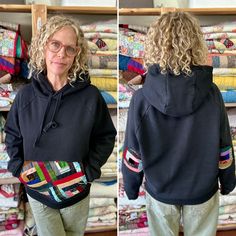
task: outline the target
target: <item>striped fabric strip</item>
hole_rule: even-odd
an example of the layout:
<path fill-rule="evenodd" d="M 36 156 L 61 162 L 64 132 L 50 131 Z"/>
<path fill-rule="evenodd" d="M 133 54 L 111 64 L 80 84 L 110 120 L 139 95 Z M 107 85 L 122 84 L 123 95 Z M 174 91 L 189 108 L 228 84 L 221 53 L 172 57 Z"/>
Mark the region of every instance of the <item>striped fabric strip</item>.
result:
<path fill-rule="evenodd" d="M 124 164 L 131 170 L 138 173 L 142 171 L 143 169 L 142 165 L 142 161 L 134 151 L 130 149 L 131 150 L 127 149 L 124 152 Z"/>
<path fill-rule="evenodd" d="M 78 194 L 83 191 L 87 184 L 87 180 L 82 167 L 79 162 L 52 161 L 39 162 L 35 161 L 31 162 L 26 160 L 23 167 L 19 178 L 22 183 L 26 184 L 30 188 L 57 202 L 61 202 L 66 199 L 70 198 Z"/>
<path fill-rule="evenodd" d="M 225 169 L 229 167 L 230 166 L 231 166 L 233 159 L 232 149 L 231 146 L 228 146 L 223 148 L 220 150 L 219 167 L 219 169 Z"/>

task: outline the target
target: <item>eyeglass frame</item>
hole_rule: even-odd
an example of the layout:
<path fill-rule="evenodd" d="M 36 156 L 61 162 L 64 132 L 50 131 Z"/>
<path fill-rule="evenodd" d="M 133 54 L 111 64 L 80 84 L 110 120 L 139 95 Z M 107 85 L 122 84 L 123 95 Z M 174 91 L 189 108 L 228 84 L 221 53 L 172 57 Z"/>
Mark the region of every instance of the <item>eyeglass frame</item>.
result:
<path fill-rule="evenodd" d="M 71 45 L 65 45 L 61 42 L 57 40 L 51 39 L 52 40 L 48 40 L 46 44 L 46 46 L 50 52 L 57 53 L 61 50 L 62 46 L 63 47 L 65 48 L 65 52 L 68 57 L 76 56 L 80 51 L 80 47 Z M 52 42 L 56 42 L 60 44 L 60 48 L 59 46 L 58 50 L 54 51 L 49 48 L 49 43 Z M 76 53 L 73 55 L 68 55 L 66 48 L 68 47 L 71 47 L 76 49 Z"/>

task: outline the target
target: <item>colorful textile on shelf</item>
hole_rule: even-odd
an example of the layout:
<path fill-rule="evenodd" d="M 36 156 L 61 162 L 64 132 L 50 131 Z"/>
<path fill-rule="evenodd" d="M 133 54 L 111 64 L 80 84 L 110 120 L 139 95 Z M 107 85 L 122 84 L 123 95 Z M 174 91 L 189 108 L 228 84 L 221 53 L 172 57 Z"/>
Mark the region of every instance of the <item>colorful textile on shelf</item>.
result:
<path fill-rule="evenodd" d="M 236 55 L 232 55 L 216 54 L 218 55 L 212 54 L 208 54 L 208 59 L 207 64 L 214 67 L 215 68 L 235 68 L 236 66 Z"/>
<path fill-rule="evenodd" d="M 226 49 L 231 50 L 236 49 L 236 38 L 231 39 L 225 38 L 227 39 L 210 39 L 206 40 L 207 45 L 208 49 L 209 50 L 213 49 L 224 50 Z"/>
<path fill-rule="evenodd" d="M 218 86 L 220 90 L 232 90 L 232 89 L 236 90 L 236 76 L 215 76 L 214 74 L 213 78 L 213 82 Z"/>
<path fill-rule="evenodd" d="M 89 60 L 89 68 L 100 69 L 105 69 L 103 68 L 110 69 L 116 69 L 117 67 L 117 56 L 115 55 L 108 55 L 96 54 L 92 54 Z"/>
<path fill-rule="evenodd" d="M 116 39 L 117 39 L 117 33 L 113 33 L 99 32 L 87 32 L 89 33 L 84 33 L 85 38 L 88 39 L 101 38 Z"/>
<path fill-rule="evenodd" d="M 6 71 L 7 72 L 13 75 L 15 74 L 19 74 L 20 70 L 20 60 L 13 57 L 0 56 L 0 70 Z"/>
<path fill-rule="evenodd" d="M 116 104 L 117 102 L 117 93 L 115 90 L 114 92 L 110 91 L 101 91 L 100 89 L 100 92 L 104 99 L 107 105 L 108 104 Z"/>
<path fill-rule="evenodd" d="M 235 33 L 233 32 L 234 33 L 228 32 L 221 32 L 217 33 L 207 33 L 203 35 L 205 40 L 212 39 L 235 39 L 236 37 L 236 31 Z"/>
<path fill-rule="evenodd" d="M 117 48 L 117 39 L 101 38 L 93 38 L 88 41 L 88 44 L 90 51 L 95 52 L 99 50 L 104 51 L 115 51 Z"/>
<path fill-rule="evenodd" d="M 87 25 L 82 25 L 81 28 L 83 31 L 84 32 L 100 32 L 113 33 L 117 33 L 117 24 L 115 23 L 109 23 L 109 21 L 105 22 L 100 22 Z"/>
<path fill-rule="evenodd" d="M 223 77 L 226 76 L 236 76 L 236 68 L 213 68 L 213 75 L 217 75 L 215 76 L 219 75 Z"/>
<path fill-rule="evenodd" d="M 103 77 L 116 77 L 117 75 L 117 70 L 113 69 L 89 69 L 89 74 L 90 76 Z"/>
<path fill-rule="evenodd" d="M 90 77 L 91 83 L 94 85 L 100 90 L 112 91 L 116 91 L 117 89 L 117 80 L 116 78 L 112 78 L 106 77 L 105 78 L 99 77 Z"/>
<path fill-rule="evenodd" d="M 26 44 L 19 34 L 18 32 L 13 31 L 1 28 L 0 29 L 0 54 L 1 56 L 12 57 L 23 58 L 27 58 L 27 48 Z"/>
<path fill-rule="evenodd" d="M 211 26 L 207 26 L 201 27 L 202 31 L 205 35 L 205 33 L 210 33 L 215 32 L 213 33 L 222 32 L 236 32 L 236 21 L 232 21 L 234 22 L 226 22 L 219 24 L 218 24 Z"/>
<path fill-rule="evenodd" d="M 143 64 L 143 60 L 141 59 L 133 58 L 121 55 L 119 55 L 119 69 L 125 71 L 131 71 L 139 74 L 143 74 L 145 71 Z"/>
<path fill-rule="evenodd" d="M 130 57 L 139 58 L 143 58 L 144 56 L 144 43 L 146 39 L 146 37 L 144 34 L 136 32 L 131 32 L 124 29 L 122 29 L 120 30 L 119 39 L 119 52 L 122 56 L 123 55 Z"/>
<path fill-rule="evenodd" d="M 236 101 L 236 90 L 230 90 L 228 91 L 224 90 L 219 91 L 221 92 L 223 99 L 225 103 L 235 103 Z"/>

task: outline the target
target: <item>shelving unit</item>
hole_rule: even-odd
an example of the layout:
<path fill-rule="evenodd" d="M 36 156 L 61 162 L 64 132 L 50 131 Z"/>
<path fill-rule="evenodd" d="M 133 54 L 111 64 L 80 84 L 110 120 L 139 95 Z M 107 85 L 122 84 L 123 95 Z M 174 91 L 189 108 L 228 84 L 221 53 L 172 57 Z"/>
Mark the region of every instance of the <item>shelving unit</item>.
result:
<path fill-rule="evenodd" d="M 119 11 L 119 15 L 136 15 L 134 16 L 141 15 L 145 16 L 150 15 L 159 15 L 163 12 L 172 11 L 182 11 L 191 13 L 197 15 L 235 15 L 236 13 L 236 8 L 120 8 Z"/>

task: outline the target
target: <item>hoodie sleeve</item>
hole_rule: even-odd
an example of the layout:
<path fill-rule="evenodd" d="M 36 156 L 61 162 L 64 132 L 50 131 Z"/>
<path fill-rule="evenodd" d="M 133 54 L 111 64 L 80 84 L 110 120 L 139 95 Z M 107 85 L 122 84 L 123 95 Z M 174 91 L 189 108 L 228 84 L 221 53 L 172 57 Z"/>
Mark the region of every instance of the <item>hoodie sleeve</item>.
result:
<path fill-rule="evenodd" d="M 220 147 L 219 168 L 219 177 L 221 188 L 221 194 L 225 195 L 230 193 L 235 187 L 236 180 L 235 175 L 235 160 L 234 153 L 231 136 L 229 123 L 227 114 L 222 97 L 221 98 L 221 116 L 220 137 Z"/>
<path fill-rule="evenodd" d="M 24 162 L 23 147 L 23 140 L 20 129 L 19 123 L 18 110 L 17 101 L 17 97 L 16 97 L 9 113 L 8 114 L 4 130 L 6 134 L 6 138 L 5 141 L 7 152 L 10 158 L 10 160 L 8 163 L 8 170 L 13 173 L 11 174 L 14 176 L 19 178 L 20 172 Z"/>
<path fill-rule="evenodd" d="M 136 134 L 138 127 L 138 120 L 139 120 L 135 113 L 137 112 L 135 112 L 134 95 L 131 100 L 128 115 L 128 117 L 126 129 L 125 139 L 123 151 L 122 168 L 123 179 L 124 185 L 124 189 L 129 199 L 138 199 L 139 189 L 142 183 L 143 177 L 143 170 L 141 156 L 139 148 L 139 143 Z"/>
<path fill-rule="evenodd" d="M 107 106 L 102 96 L 101 96 L 99 92 L 97 106 L 95 117 L 95 122 L 91 136 L 90 145 L 89 155 L 86 161 L 85 166 L 85 170 L 88 181 L 91 182 L 95 179 L 99 178 L 101 174 L 101 168 L 106 162 L 113 150 L 115 141 L 116 134 L 116 130 L 111 119 Z"/>

